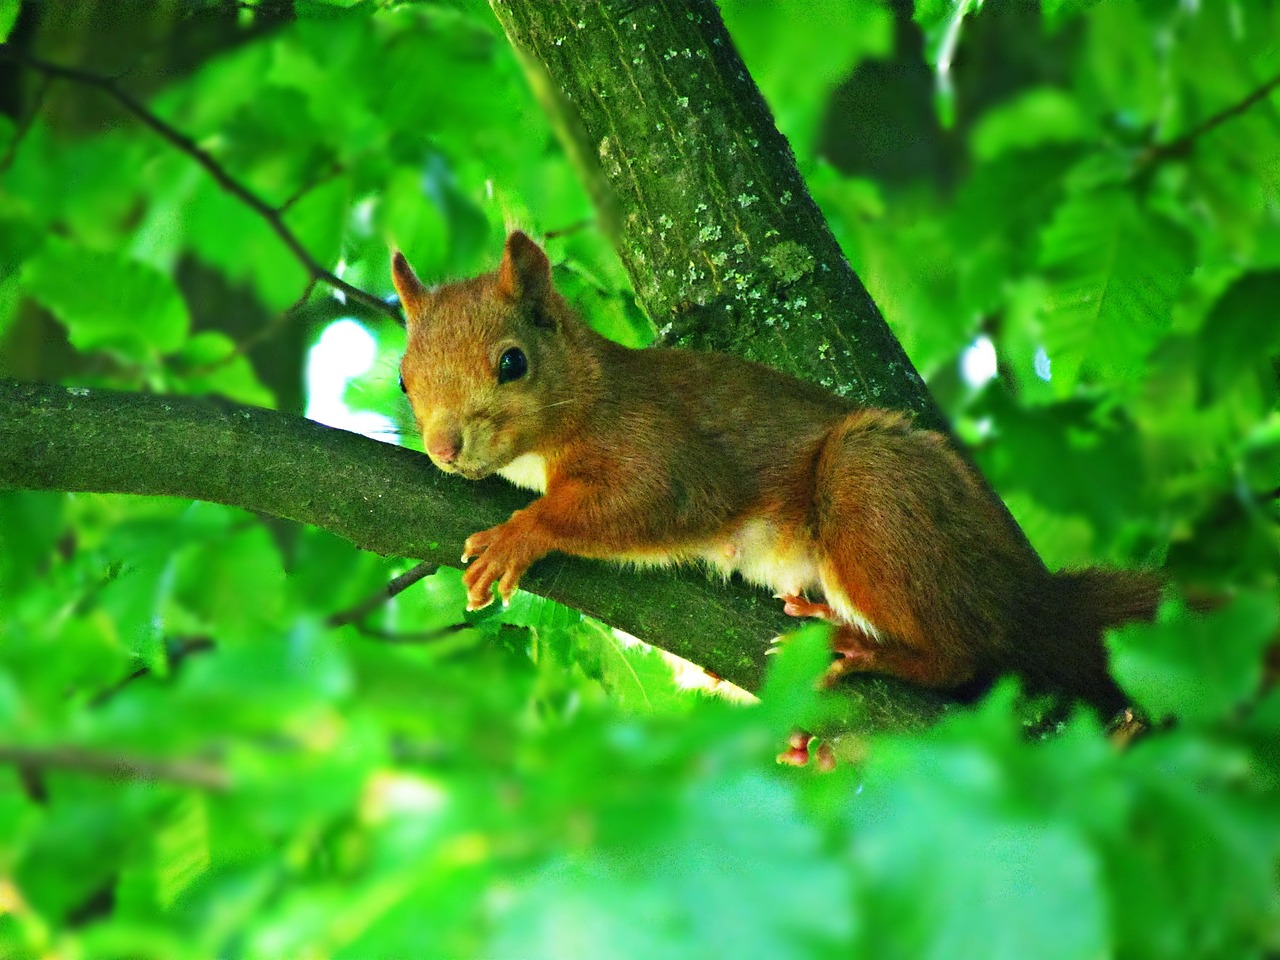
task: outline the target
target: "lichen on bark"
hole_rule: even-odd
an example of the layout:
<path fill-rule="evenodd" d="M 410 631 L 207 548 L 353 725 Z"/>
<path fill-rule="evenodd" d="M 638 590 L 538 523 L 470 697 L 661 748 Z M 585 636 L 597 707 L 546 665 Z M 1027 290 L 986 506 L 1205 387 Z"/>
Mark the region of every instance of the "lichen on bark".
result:
<path fill-rule="evenodd" d="M 710 0 L 656 0 L 644 3 L 585 0 L 491 0 L 509 38 L 537 78 L 534 85 L 558 123 L 596 196 L 602 196 L 621 256 L 633 280 L 636 295 L 666 344 L 732 352 L 808 378 L 861 403 L 914 411 L 922 424 L 945 428 L 944 419 L 869 295 L 849 266 L 799 174 L 792 155 Z"/>

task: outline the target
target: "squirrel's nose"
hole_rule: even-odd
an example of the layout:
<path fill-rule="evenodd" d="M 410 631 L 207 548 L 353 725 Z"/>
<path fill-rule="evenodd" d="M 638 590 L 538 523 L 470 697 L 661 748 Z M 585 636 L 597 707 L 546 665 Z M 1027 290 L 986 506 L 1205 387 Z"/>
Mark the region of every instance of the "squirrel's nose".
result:
<path fill-rule="evenodd" d="M 462 438 L 457 432 L 448 432 L 432 436 L 427 442 L 427 450 L 432 457 L 440 463 L 451 464 L 457 459 L 462 447 Z"/>

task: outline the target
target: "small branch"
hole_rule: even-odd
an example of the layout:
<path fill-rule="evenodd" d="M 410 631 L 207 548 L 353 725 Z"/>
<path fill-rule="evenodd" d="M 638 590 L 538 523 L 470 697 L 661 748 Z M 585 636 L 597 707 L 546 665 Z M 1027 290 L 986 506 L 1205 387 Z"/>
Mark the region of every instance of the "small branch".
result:
<path fill-rule="evenodd" d="M 240 357 L 245 356 L 254 348 L 278 334 L 294 312 L 302 307 L 310 297 L 317 281 L 313 277 L 304 291 L 292 305 L 279 313 L 271 320 L 238 343 L 225 355 L 183 371 L 183 376 L 187 378 L 206 376 L 228 365 Z"/>
<path fill-rule="evenodd" d="M 108 754 L 70 746 L 39 748 L 0 744 L 0 763 L 12 764 L 26 771 L 42 772 L 56 770 L 75 772 L 117 780 L 137 780 L 173 783 L 216 791 L 226 791 L 232 786 L 228 774 L 221 766 L 190 760 L 156 760 L 117 754 Z"/>
<path fill-rule="evenodd" d="M 334 627 L 358 624 L 373 611 L 414 584 L 435 573 L 438 568 L 436 563 L 422 562 L 390 581 L 386 587 L 351 608 L 329 616 L 327 624 Z"/>
<path fill-rule="evenodd" d="M 371 627 L 361 622 L 356 622 L 351 625 L 360 635 L 368 639 L 391 645 L 409 645 L 434 643 L 447 637 L 473 627 L 473 624 L 465 622 L 454 623 L 434 630 L 411 632 L 397 632 Z"/>
<path fill-rule="evenodd" d="M 544 238 L 548 240 L 573 234 L 586 228 L 594 226 L 597 222 L 595 218 L 587 218 L 562 228 L 548 231 L 544 234 Z"/>
<path fill-rule="evenodd" d="M 189 656 L 214 649 L 215 644 L 210 637 L 194 637 L 190 638 L 179 638 L 166 642 L 166 655 L 170 671 L 175 670 Z M 154 673 L 150 667 L 141 666 L 97 694 L 88 702 L 91 707 L 99 707 L 107 702 L 129 685 Z"/>
<path fill-rule="evenodd" d="M 102 91 L 168 142 L 192 158 L 209 173 L 220 186 L 259 215 L 300 262 L 313 279 L 321 281 L 367 307 L 400 321 L 398 308 L 343 280 L 320 264 L 285 223 L 281 211 L 272 207 L 229 174 L 213 156 L 180 131 L 151 111 L 140 101 L 119 86 L 115 79 L 76 68 L 51 63 L 18 51 L 7 45 L 0 45 L 0 56 L 52 77 L 73 81 Z"/>
<path fill-rule="evenodd" d="M 307 182 L 301 185 L 277 207 L 278 212 L 282 214 L 286 212 L 305 195 L 322 184 L 344 173 L 344 166 L 334 159 L 327 168 Z"/>
<path fill-rule="evenodd" d="M 1228 121 L 1242 114 L 1256 104 L 1269 96 L 1280 84 L 1280 75 L 1277 75 L 1236 103 L 1220 111 L 1171 141 L 1150 147 L 1139 161 L 1139 167 L 1151 166 L 1170 158 L 1188 154 L 1197 140 Z"/>

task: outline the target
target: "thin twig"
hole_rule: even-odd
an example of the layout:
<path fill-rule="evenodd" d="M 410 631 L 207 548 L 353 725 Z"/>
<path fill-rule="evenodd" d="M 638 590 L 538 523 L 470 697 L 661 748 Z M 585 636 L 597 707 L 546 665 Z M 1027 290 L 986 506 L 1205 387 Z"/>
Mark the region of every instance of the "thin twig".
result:
<path fill-rule="evenodd" d="M 426 562 L 422 562 L 389 582 L 387 586 L 365 600 L 346 610 L 338 612 L 330 616 L 327 621 L 328 625 L 335 627 L 358 623 L 376 609 L 414 584 L 436 572 L 438 565 Z"/>
<path fill-rule="evenodd" d="M 398 632 L 369 626 L 360 620 L 351 624 L 352 628 L 364 637 L 383 643 L 409 645 L 434 643 L 464 630 L 474 628 L 475 624 L 464 621 L 447 625 L 433 630 L 424 631 Z"/>
<path fill-rule="evenodd" d="M 399 312 L 396 307 L 340 278 L 320 264 L 285 223 L 279 210 L 272 207 L 229 174 L 216 159 L 187 136 L 151 111 L 140 101 L 119 86 L 115 79 L 80 69 L 52 63 L 19 51 L 7 45 L 0 45 L 0 56 L 50 76 L 77 82 L 104 92 L 156 133 L 193 159 L 208 172 L 221 187 L 259 215 L 294 255 L 313 278 L 323 282 L 354 300 L 399 321 Z"/>
<path fill-rule="evenodd" d="M 169 670 L 174 671 L 191 655 L 206 652 L 214 649 L 215 645 L 211 638 L 203 636 L 166 639 L 166 657 Z M 154 673 L 149 666 L 140 666 L 110 686 L 102 690 L 89 700 L 89 705 L 93 707 L 102 706 L 129 685 Z"/>
<path fill-rule="evenodd" d="M 287 198 L 278 207 L 278 211 L 282 214 L 286 212 L 305 195 L 324 183 L 342 174 L 346 168 L 337 160 L 332 160 L 327 168 L 307 182 L 301 185 Z"/>
<path fill-rule="evenodd" d="M 569 235 L 596 224 L 595 218 L 587 218 L 564 227 L 548 231 L 544 234 L 544 239 L 548 240 Z"/>
<path fill-rule="evenodd" d="M 1183 155 L 1189 152 L 1197 140 L 1224 123 L 1243 113 L 1257 103 L 1269 96 L 1273 90 L 1280 86 L 1280 74 L 1278 74 L 1238 102 L 1220 111 L 1171 141 L 1151 147 L 1140 160 L 1139 166 L 1144 167 L 1157 163 L 1165 159 Z"/>
<path fill-rule="evenodd" d="M 114 779 L 168 782 L 217 791 L 225 791 L 232 785 L 225 768 L 210 763 L 190 760 L 158 760 L 120 754 L 107 754 L 72 746 L 61 746 L 42 748 L 0 744 L 0 763 L 8 763 L 29 771 L 63 770 Z"/>
<path fill-rule="evenodd" d="M 245 356 L 254 348 L 279 333 L 293 313 L 309 300 L 317 279 L 312 278 L 299 298 L 292 304 L 243 340 L 235 344 L 227 354 L 194 367 L 185 371 L 183 376 L 187 378 L 206 376 L 228 365 L 240 357 Z"/>

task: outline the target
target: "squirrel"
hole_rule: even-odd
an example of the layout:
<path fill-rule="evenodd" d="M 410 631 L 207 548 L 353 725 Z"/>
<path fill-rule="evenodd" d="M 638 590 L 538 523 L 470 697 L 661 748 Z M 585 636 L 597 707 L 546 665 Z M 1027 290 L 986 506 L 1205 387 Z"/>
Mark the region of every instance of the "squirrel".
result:
<path fill-rule="evenodd" d="M 542 495 L 505 522 L 467 538 L 463 556 L 469 610 L 489 605 L 494 584 L 506 602 L 531 564 L 552 551 L 646 565 L 697 561 L 775 591 L 789 615 L 822 617 L 834 623 L 832 677 L 851 671 L 876 672 L 942 691 L 982 689 L 1003 673 L 1017 674 L 1028 691 L 1079 699 L 1112 713 L 1124 707 L 1124 696 L 1108 674 L 1103 629 L 1155 614 L 1161 583 L 1154 575 L 1116 571 L 1049 572 L 975 471 L 942 433 L 918 427 L 902 412 L 864 407 L 780 371 L 727 354 L 668 348 L 630 349 L 587 327 L 553 286 L 550 261 L 536 242 L 520 231 L 510 233 L 497 271 L 428 290 L 398 250 L 392 257 L 392 278 L 406 317 L 407 341 L 400 374 L 430 459 L 442 470 L 475 480 L 495 473 Z"/>

